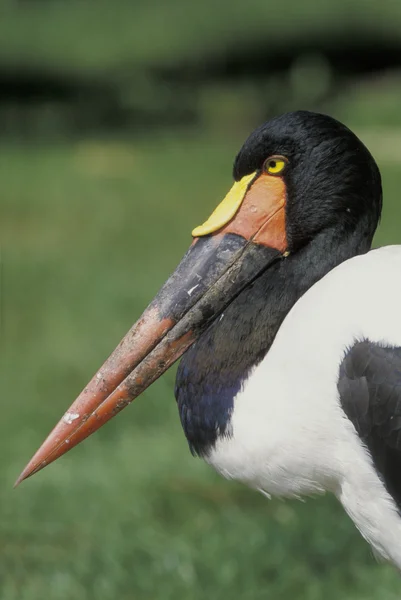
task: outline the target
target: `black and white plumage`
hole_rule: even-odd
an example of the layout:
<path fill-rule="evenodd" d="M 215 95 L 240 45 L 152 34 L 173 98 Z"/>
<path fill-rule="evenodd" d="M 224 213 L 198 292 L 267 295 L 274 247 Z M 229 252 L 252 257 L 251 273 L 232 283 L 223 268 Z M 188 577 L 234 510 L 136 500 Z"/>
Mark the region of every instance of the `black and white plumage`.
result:
<path fill-rule="evenodd" d="M 400 372 L 389 368 L 384 353 L 369 365 L 348 366 L 362 344 L 369 344 L 369 353 L 375 353 L 380 346 L 401 347 L 401 319 L 396 319 L 401 303 L 401 282 L 393 274 L 401 271 L 401 247 L 395 246 L 380 249 L 344 262 L 311 288 L 296 304 L 284 321 L 267 355 L 254 370 L 235 399 L 232 417 L 232 437 L 220 439 L 206 459 L 225 476 L 237 479 L 270 495 L 297 497 L 327 490 L 335 493 L 362 534 L 377 551 L 401 568 L 401 519 L 397 505 L 401 474 L 392 467 L 401 457 L 401 449 L 391 437 L 395 432 L 392 425 L 400 406 L 401 388 L 394 389 L 395 380 L 400 382 Z M 352 381 L 358 367 L 364 369 L 366 382 L 360 376 L 357 390 L 352 391 Z M 374 389 L 374 381 L 381 381 L 380 390 Z M 362 397 L 361 386 L 370 396 Z M 386 456 L 390 461 L 388 465 L 383 464 Z"/>
<path fill-rule="evenodd" d="M 19 481 L 33 474 L 84 439 L 124 407 L 183 355 L 177 374 L 176 395 L 180 417 L 191 449 L 226 477 L 237 479 L 269 496 L 294 497 L 329 491 L 335 494 L 364 537 L 378 553 L 401 569 L 401 268 L 401 245 L 369 251 L 382 208 L 381 178 L 376 163 L 361 141 L 344 125 L 327 116 L 301 111 L 278 117 L 260 127 L 246 141 L 234 162 L 234 186 L 218 210 L 204 225 L 194 231 L 195 240 L 178 267 L 148 308 L 61 420 L 20 476 Z"/>
<path fill-rule="evenodd" d="M 377 470 L 387 489 L 399 507 L 401 506 L 401 347 L 388 346 L 382 342 L 375 342 L 366 339 L 356 342 L 347 352 L 340 366 L 338 389 L 342 408 L 355 427 L 358 434 L 366 446 Z"/>

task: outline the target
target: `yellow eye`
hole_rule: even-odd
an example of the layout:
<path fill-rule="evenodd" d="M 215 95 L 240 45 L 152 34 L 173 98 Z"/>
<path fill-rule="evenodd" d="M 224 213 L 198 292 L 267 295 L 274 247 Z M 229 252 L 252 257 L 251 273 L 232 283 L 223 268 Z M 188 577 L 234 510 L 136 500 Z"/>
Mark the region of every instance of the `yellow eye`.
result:
<path fill-rule="evenodd" d="M 272 175 L 278 175 L 283 171 L 286 166 L 288 161 L 285 157 L 279 156 L 272 156 L 265 161 L 264 168 L 266 172 Z"/>

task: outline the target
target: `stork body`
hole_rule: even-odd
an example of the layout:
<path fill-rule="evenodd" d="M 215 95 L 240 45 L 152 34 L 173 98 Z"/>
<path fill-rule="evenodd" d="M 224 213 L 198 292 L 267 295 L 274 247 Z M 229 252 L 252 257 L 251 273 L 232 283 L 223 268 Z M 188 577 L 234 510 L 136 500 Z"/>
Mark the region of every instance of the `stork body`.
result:
<path fill-rule="evenodd" d="M 348 128 L 328 116 L 300 111 L 275 118 L 254 131 L 244 144 L 234 162 L 234 186 L 208 220 L 192 232 L 194 241 L 175 271 L 139 319 L 70 408 L 24 470 L 17 482 L 35 473 L 87 437 L 126 406 L 182 356 L 177 374 L 176 395 L 180 417 L 191 451 L 203 458 L 226 477 L 237 479 L 269 495 L 295 497 L 328 491 L 335 494 L 366 539 L 378 553 L 401 569 L 401 279 L 401 246 L 369 251 L 382 209 L 381 177 L 376 164 L 368 150 Z"/>
<path fill-rule="evenodd" d="M 228 435 L 221 436 L 205 458 L 225 477 L 237 479 L 271 496 L 296 497 L 329 491 L 336 495 L 362 534 L 381 555 L 392 560 L 401 570 L 401 519 L 399 515 L 401 480 L 401 457 L 401 320 L 398 316 L 401 305 L 401 279 L 393 276 L 401 271 L 401 246 L 390 246 L 346 261 L 313 286 L 295 305 L 284 321 L 267 355 L 252 371 L 234 400 Z M 368 443 L 373 434 L 376 452 Z M 376 364 L 372 358 L 376 351 Z"/>

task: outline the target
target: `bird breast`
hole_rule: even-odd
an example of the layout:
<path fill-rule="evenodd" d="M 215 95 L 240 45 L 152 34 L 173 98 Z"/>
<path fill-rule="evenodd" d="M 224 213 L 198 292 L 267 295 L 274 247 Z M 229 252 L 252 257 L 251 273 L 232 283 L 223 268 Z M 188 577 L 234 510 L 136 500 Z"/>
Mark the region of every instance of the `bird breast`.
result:
<path fill-rule="evenodd" d="M 373 341 L 401 346 L 401 320 L 398 315 L 401 304 L 401 247 L 395 246 L 379 249 L 347 261 L 332 271 L 310 289 L 296 304 L 284 321 L 268 354 L 253 371 L 235 398 L 231 418 L 231 430 L 228 435 L 219 436 L 216 443 L 206 457 L 207 461 L 225 477 L 239 480 L 268 494 L 282 496 L 297 496 L 336 489 L 344 471 L 353 467 L 349 464 L 360 448 L 353 425 L 345 416 L 339 401 L 337 385 L 340 365 L 347 349 L 359 338 L 367 338 Z"/>

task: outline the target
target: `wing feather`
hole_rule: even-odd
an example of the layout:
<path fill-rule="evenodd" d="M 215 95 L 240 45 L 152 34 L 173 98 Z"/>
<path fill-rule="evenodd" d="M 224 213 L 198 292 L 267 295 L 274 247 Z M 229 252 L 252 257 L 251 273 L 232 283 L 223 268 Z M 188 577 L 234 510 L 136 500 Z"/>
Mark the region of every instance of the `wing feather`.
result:
<path fill-rule="evenodd" d="M 365 340 L 356 342 L 347 352 L 340 367 L 338 389 L 343 410 L 354 426 L 357 432 L 369 450 L 376 468 L 387 488 L 401 509 L 401 348 L 382 345 Z"/>

